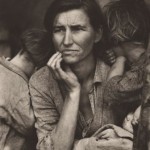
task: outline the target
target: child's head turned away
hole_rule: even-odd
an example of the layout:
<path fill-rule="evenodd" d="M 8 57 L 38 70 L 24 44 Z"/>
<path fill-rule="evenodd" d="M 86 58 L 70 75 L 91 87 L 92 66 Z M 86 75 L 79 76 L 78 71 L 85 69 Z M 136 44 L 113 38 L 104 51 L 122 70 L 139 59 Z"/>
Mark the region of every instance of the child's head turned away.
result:
<path fill-rule="evenodd" d="M 122 0 L 118 1 L 110 2 L 105 8 L 104 7 L 106 19 L 110 35 L 110 41 L 113 46 L 117 46 L 121 43 L 128 42 L 134 42 L 139 44 L 140 43 L 145 47 L 143 48 L 147 48 L 148 42 L 149 33 L 150 29 L 150 17 L 147 8 L 144 3 L 144 2 L 135 1 L 131 0 Z"/>

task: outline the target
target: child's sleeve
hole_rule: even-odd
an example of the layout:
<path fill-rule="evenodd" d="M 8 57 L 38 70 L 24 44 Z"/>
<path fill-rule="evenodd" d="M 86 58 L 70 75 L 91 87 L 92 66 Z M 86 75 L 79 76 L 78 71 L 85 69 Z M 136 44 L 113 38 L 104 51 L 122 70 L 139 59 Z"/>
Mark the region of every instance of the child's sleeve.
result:
<path fill-rule="evenodd" d="M 126 102 L 130 102 L 134 101 L 139 100 L 143 85 L 144 79 L 144 67 L 139 67 L 141 68 L 136 67 L 135 69 L 134 67 L 129 71 L 128 71 L 121 76 L 115 76 L 110 79 L 106 84 L 104 91 L 104 99 L 110 102 L 120 102 L 118 103 Z"/>

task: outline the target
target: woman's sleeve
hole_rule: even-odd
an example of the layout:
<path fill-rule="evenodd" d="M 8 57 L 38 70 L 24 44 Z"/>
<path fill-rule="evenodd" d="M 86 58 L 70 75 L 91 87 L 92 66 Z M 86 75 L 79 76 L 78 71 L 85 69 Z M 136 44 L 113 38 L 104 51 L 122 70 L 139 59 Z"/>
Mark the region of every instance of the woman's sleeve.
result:
<path fill-rule="evenodd" d="M 43 92 L 44 92 L 42 88 L 41 88 L 40 92 L 37 88 L 36 89 L 33 85 L 31 80 L 30 88 L 31 98 L 34 111 L 34 112 L 36 119 L 35 127 L 36 127 L 38 139 L 37 149 L 40 150 L 53 150 L 53 147 L 52 138 L 55 127 L 59 119 L 59 113 L 57 112 L 55 104 L 53 102 L 52 97 L 49 96 L 49 99 L 46 98 Z"/>

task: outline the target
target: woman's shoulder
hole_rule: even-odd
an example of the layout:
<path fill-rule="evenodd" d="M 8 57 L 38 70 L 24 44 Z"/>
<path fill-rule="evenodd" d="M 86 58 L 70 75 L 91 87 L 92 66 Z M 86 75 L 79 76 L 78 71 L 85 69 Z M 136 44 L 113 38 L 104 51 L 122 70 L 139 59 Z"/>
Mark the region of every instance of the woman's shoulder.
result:
<path fill-rule="evenodd" d="M 29 81 L 30 84 L 36 87 L 42 85 L 40 86 L 46 85 L 44 86 L 48 85 L 52 85 L 55 81 L 56 82 L 54 78 L 52 73 L 48 67 L 49 66 L 45 66 L 43 67 L 34 73 L 31 77 Z"/>
<path fill-rule="evenodd" d="M 53 76 L 52 72 L 48 66 L 46 66 L 40 69 L 32 75 L 32 76 L 29 81 L 29 85 L 30 93 L 32 97 L 32 101 L 34 101 L 34 105 L 37 102 L 45 100 L 46 101 L 47 101 L 49 105 L 49 103 L 53 104 L 55 103 L 60 111 L 61 108 L 60 103 L 61 105 L 63 100 L 62 96 L 58 82 Z"/>
<path fill-rule="evenodd" d="M 101 76 L 104 80 L 105 80 L 109 71 L 110 71 L 110 67 L 107 63 L 100 59 L 97 59 L 96 70 L 97 75 Z"/>

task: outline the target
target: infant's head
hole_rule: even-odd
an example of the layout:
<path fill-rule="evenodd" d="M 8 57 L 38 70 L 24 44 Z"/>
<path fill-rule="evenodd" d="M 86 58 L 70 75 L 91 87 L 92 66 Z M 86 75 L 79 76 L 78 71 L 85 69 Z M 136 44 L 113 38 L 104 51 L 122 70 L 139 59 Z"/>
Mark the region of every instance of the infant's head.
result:
<path fill-rule="evenodd" d="M 133 126 L 137 126 L 139 121 L 141 109 L 141 106 L 140 106 L 134 111 L 136 112 L 133 112 L 129 113 L 125 119 L 124 120 L 123 124 L 123 128 L 132 133 L 133 133 Z"/>
<path fill-rule="evenodd" d="M 133 133 L 133 127 L 132 122 L 134 113 L 129 113 L 124 120 L 123 124 L 123 128 L 128 131 L 132 133 Z"/>

